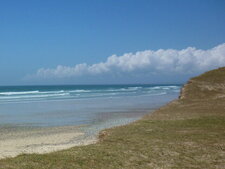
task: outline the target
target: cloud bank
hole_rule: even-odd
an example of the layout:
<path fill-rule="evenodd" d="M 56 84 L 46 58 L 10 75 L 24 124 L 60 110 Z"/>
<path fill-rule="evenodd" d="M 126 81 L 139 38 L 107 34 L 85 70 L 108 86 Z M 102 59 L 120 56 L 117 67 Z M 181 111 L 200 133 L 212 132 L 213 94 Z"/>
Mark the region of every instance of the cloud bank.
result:
<path fill-rule="evenodd" d="M 225 43 L 224 43 L 211 49 L 205 50 L 197 49 L 193 47 L 189 47 L 185 49 L 180 50 L 170 49 L 149 50 L 141 51 L 134 53 L 126 53 L 121 56 L 114 55 L 107 57 L 106 61 L 90 65 L 86 64 L 87 63 L 77 64 L 74 67 L 58 65 L 56 68 L 41 68 L 36 72 L 34 76 L 40 78 L 67 78 L 85 76 L 97 76 L 109 74 L 129 73 L 150 74 L 168 74 L 172 75 L 181 74 L 195 74 L 199 73 L 215 68 L 225 66 Z"/>

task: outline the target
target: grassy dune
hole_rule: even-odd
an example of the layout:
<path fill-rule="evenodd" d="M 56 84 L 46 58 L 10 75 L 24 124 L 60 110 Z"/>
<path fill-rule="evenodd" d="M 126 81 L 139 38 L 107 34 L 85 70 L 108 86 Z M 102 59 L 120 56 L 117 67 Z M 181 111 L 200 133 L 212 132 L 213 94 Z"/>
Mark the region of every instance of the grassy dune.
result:
<path fill-rule="evenodd" d="M 122 168 L 132 169 L 133 168 L 175 168 L 179 169 L 184 168 L 193 168 L 206 169 L 225 168 L 225 67 L 216 70 L 210 71 L 200 76 L 193 78 L 186 84 L 181 93 L 180 99 L 174 101 L 151 114 L 144 117 L 140 120 L 128 125 L 105 130 L 99 134 L 100 141 L 96 144 L 85 146 L 75 147 L 67 150 L 41 155 L 36 154 L 26 155 L 22 155 L 12 158 L 0 160 L 0 167 L 5 169 L 10 168 L 20 169 L 45 168 L 63 169 L 76 168 L 88 169 L 93 168 L 99 169 Z"/>

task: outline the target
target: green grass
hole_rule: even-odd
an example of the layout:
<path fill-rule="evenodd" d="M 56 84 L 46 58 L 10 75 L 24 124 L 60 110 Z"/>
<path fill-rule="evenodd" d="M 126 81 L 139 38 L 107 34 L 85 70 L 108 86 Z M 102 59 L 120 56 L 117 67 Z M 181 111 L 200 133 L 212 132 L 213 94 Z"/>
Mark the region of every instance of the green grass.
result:
<path fill-rule="evenodd" d="M 154 168 L 158 167 L 163 168 L 188 168 L 192 166 L 196 166 L 193 168 L 208 168 L 222 165 L 225 161 L 223 153 L 224 153 L 224 145 L 221 145 L 225 139 L 225 117 L 221 118 L 214 116 L 206 117 L 184 120 L 142 120 L 133 124 L 112 129 L 104 140 L 94 145 L 79 147 L 75 147 L 71 149 L 43 155 L 21 155 L 12 159 L 1 160 L 0 165 L 3 168 L 19 168 L 23 169 L 38 168 L 121 168 Z"/>
<path fill-rule="evenodd" d="M 203 82 L 216 83 L 224 83 L 225 81 L 224 75 L 225 67 L 222 67 L 214 70 L 212 70 L 201 75 L 197 77 L 192 78 L 192 80 L 203 81 Z"/>
<path fill-rule="evenodd" d="M 213 98 L 215 99 L 216 95 L 220 97 L 221 93 L 224 97 L 225 91 L 225 67 L 221 67 L 223 68 L 216 69 L 205 73 L 197 77 L 192 78 L 186 86 L 186 90 L 185 95 L 186 95 L 186 99 L 193 99 L 191 100 L 202 99 L 200 100 Z"/>
<path fill-rule="evenodd" d="M 209 72 L 194 79 L 194 81 L 186 86 L 186 95 L 183 99 L 177 100 L 161 108 L 150 115 L 146 115 L 143 119 L 125 126 L 122 126 L 104 130 L 100 135 L 100 139 L 98 143 L 92 145 L 75 147 L 70 149 L 42 155 L 35 154 L 27 155 L 26 154 L 11 158 L 0 160 L 0 168 L 30 169 L 34 168 L 47 169 L 45 168 L 62 169 L 78 168 L 87 169 L 94 168 L 98 169 L 123 168 L 131 169 L 134 168 L 164 168 L 166 169 L 171 168 L 178 169 L 185 168 L 206 169 L 225 168 L 225 97 L 217 97 L 224 93 L 223 88 L 214 88 L 214 86 L 224 84 L 225 68 L 218 70 L 219 80 L 210 81 L 210 76 L 217 80 L 217 69 L 213 73 Z M 207 86 L 203 91 L 199 92 L 204 85 L 205 79 L 207 79 Z M 207 90 L 212 88 L 213 93 Z M 200 95 L 204 94 L 204 99 Z M 199 86 L 200 82 L 203 86 Z"/>

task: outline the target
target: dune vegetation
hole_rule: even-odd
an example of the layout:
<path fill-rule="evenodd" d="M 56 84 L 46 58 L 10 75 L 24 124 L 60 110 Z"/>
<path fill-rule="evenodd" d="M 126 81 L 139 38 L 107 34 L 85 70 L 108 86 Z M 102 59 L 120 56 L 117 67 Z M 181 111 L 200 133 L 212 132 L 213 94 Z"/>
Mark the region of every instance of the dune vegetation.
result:
<path fill-rule="evenodd" d="M 193 168 L 206 169 L 225 168 L 225 67 L 207 72 L 197 77 L 190 79 L 181 92 L 180 98 L 174 101 L 152 113 L 143 117 L 142 119 L 127 125 L 104 130 L 99 135 L 99 142 L 91 145 L 74 147 L 66 150 L 45 154 L 26 154 L 20 155 L 14 158 L 9 158 L 0 160 L 0 168 L 5 169 L 45 169 L 49 168 L 56 169 L 71 169 L 78 168 L 86 169 L 97 168 L 95 169 L 125 168 L 129 169 L 136 168 L 163 168 L 167 169 L 172 168 Z"/>

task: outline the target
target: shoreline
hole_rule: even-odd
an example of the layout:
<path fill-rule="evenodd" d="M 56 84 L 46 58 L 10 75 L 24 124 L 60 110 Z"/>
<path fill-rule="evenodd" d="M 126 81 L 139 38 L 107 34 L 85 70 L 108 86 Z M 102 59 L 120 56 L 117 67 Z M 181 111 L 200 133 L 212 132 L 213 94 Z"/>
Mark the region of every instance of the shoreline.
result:
<path fill-rule="evenodd" d="M 127 169 L 134 168 L 201 168 L 209 169 L 214 168 L 224 168 L 225 160 L 225 109 L 224 105 L 225 99 L 225 67 L 219 69 L 213 70 L 191 79 L 186 85 L 179 98 L 161 107 L 150 114 L 145 115 L 141 119 L 127 125 L 110 128 L 102 130 L 99 134 L 99 140 L 94 144 L 83 146 L 78 146 L 67 149 L 46 154 L 23 154 L 13 158 L 0 159 L 0 168 L 6 169 L 45 168 L 98 168 L 123 168 Z"/>
<path fill-rule="evenodd" d="M 95 142 L 95 140 L 94 139 L 84 140 L 80 139 L 84 134 L 84 133 L 80 131 L 79 126 L 65 126 L 61 127 L 41 128 L 37 128 L 33 127 L 32 129 L 20 129 L 16 131 L 15 130 L 13 131 L 7 132 L 8 129 L 5 129 L 5 131 L 1 131 L 0 146 L 0 159 L 8 158 L 11 157 L 15 157 L 21 154 L 30 154 L 34 153 L 41 154 L 48 153 L 61 150 L 70 148 L 74 146 L 91 144 Z"/>
<path fill-rule="evenodd" d="M 18 128 L 18 126 L 11 127 L 7 125 L 4 127 L 0 127 L 1 136 L 0 141 L 0 159 L 11 158 L 16 157 L 22 154 L 43 154 L 55 152 L 68 149 L 74 147 L 79 146 L 83 146 L 93 144 L 99 142 L 99 138 L 98 138 L 102 131 L 130 124 L 137 121 L 142 119 L 147 113 L 141 113 L 142 115 L 138 117 L 127 117 L 116 119 L 112 119 L 101 122 L 94 125 L 69 126 L 49 127 L 45 127 L 23 126 Z M 156 111 L 154 110 L 149 110 L 148 114 Z"/>

